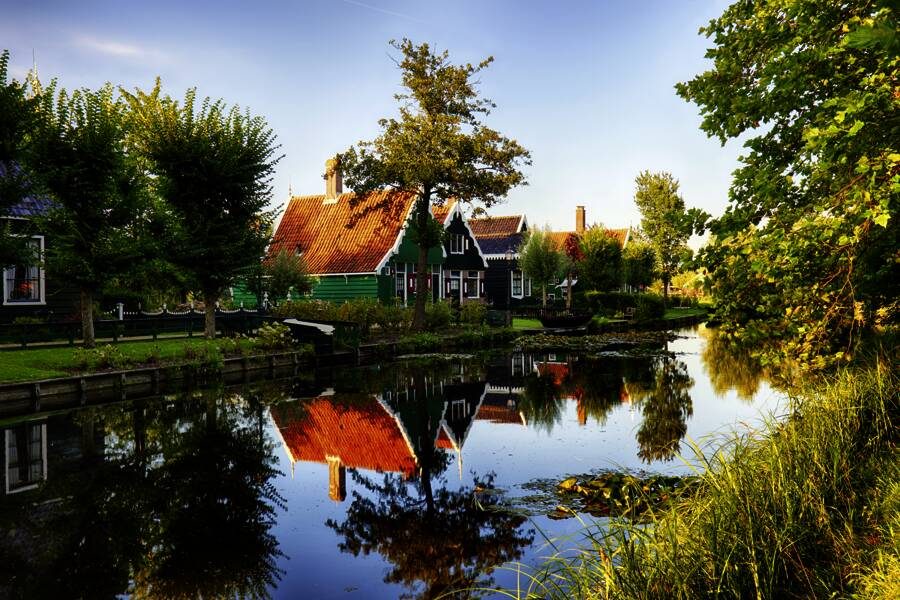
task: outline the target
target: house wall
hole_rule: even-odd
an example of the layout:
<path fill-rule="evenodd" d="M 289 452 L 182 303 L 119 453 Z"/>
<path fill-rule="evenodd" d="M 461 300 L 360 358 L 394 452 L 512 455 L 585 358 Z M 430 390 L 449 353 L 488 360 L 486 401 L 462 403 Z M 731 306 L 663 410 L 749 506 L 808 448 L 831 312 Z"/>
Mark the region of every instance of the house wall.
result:
<path fill-rule="evenodd" d="M 342 302 L 356 298 L 376 298 L 386 302 L 389 298 L 387 292 L 390 288 L 391 280 L 389 276 L 370 274 L 363 275 L 339 275 L 319 276 L 317 282 L 314 286 L 311 297 L 318 300 L 326 300 L 334 302 Z"/>
<path fill-rule="evenodd" d="M 469 233 L 468 228 L 463 221 L 459 213 L 455 213 L 450 222 L 445 229 L 447 236 L 444 242 L 444 247 L 446 254 L 444 265 L 444 270 L 484 270 L 485 266 L 479 252 L 479 247 L 476 240 Z M 449 237 L 453 235 L 462 235 L 466 241 L 468 247 L 460 254 L 455 254 L 451 252 L 451 241 Z"/>

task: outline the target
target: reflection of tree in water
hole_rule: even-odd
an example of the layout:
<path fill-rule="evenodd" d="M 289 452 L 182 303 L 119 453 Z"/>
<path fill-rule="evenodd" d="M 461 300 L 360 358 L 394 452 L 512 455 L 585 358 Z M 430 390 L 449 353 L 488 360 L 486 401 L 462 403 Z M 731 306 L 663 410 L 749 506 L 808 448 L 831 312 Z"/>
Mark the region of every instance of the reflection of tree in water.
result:
<path fill-rule="evenodd" d="M 531 373 L 525 377 L 523 394 L 517 408 L 530 426 L 539 429 L 543 429 L 549 433 L 561 421 L 565 402 L 562 396 L 562 390 L 552 374 Z"/>
<path fill-rule="evenodd" d="M 665 356 L 654 361 L 654 374 L 652 387 L 648 386 L 642 390 L 639 396 L 642 410 L 642 421 L 636 436 L 639 446 L 638 456 L 647 463 L 656 460 L 671 460 L 678 451 L 680 441 L 687 432 L 686 419 L 693 414 L 692 403 L 689 391 L 693 383 L 685 363 L 672 356 Z"/>
<path fill-rule="evenodd" d="M 705 371 L 709 378 L 713 388 L 717 395 L 723 395 L 731 390 L 735 390 L 739 398 L 750 402 L 757 392 L 762 381 L 768 378 L 766 371 L 759 362 L 751 354 L 749 349 L 740 347 L 730 342 L 721 335 L 719 330 L 701 327 L 700 332 L 705 339 L 705 343 L 701 356 Z"/>
<path fill-rule="evenodd" d="M 38 490 L 4 499 L 0 530 L 17 532 L 0 540 L 0 595 L 18 598 L 111 598 L 127 593 L 137 598 L 268 597 L 268 588 L 278 580 L 275 561 L 280 555 L 275 538 L 269 532 L 274 520 L 274 508 L 283 502 L 270 482 L 275 473 L 270 446 L 260 435 L 255 407 L 223 397 L 220 391 L 211 391 L 199 399 L 189 394 L 175 402 L 145 402 L 85 410 L 50 422 L 47 430 L 55 432 L 58 449 L 48 482 Z"/>
<path fill-rule="evenodd" d="M 465 598 L 467 588 L 493 586 L 490 573 L 496 566 L 521 558 L 523 548 L 531 544 L 534 538 L 533 530 L 519 531 L 526 517 L 498 509 L 499 500 L 496 495 L 480 494 L 477 500 L 473 489 L 488 489 L 492 488 L 493 477 L 475 478 L 472 488 L 462 488 L 455 492 L 440 486 L 433 494 L 430 504 L 421 493 L 411 493 L 412 486 L 397 475 L 386 475 L 380 483 L 353 472 L 353 478 L 366 489 L 365 495 L 355 491 L 345 521 L 341 523 L 331 520 L 325 523 L 344 539 L 339 545 L 341 551 L 357 555 L 378 552 L 393 566 L 385 578 L 385 582 L 403 584 L 411 590 L 410 596 L 422 598 L 454 597 L 453 591 Z"/>
<path fill-rule="evenodd" d="M 168 449 L 166 460 L 155 473 L 153 512 L 156 517 L 151 537 L 148 559 L 135 576 L 135 598 L 171 598 L 226 597 L 268 598 L 270 589 L 281 576 L 275 561 L 281 556 L 276 538 L 269 532 L 275 521 L 275 506 L 283 506 L 283 500 L 270 480 L 276 475 L 271 450 L 254 427 L 244 425 L 217 392 L 206 395 L 206 417 L 180 436 L 177 445 Z"/>
<path fill-rule="evenodd" d="M 403 373 L 402 393 L 393 393 L 388 403 L 401 421 L 419 468 L 414 480 L 408 482 L 400 475 L 386 474 L 380 482 L 351 470 L 352 477 L 366 492 L 355 491 L 343 523 L 329 520 L 325 523 L 342 537 L 338 548 L 355 556 L 377 552 L 393 565 L 384 581 L 406 585 L 412 597 L 435 598 L 478 585 L 489 586 L 493 582 L 489 575 L 496 566 L 521 557 L 522 549 L 533 541 L 534 531 L 519 532 L 525 517 L 500 510 L 499 495 L 480 493 L 476 499 L 475 490 L 489 490 L 493 485 L 493 475 L 474 479 L 473 487 L 448 490 L 445 478 L 435 479 L 441 484 L 435 487 L 432 478 L 439 478 L 449 465 L 451 456 L 434 446 L 447 408 L 440 387 L 420 369 Z"/>

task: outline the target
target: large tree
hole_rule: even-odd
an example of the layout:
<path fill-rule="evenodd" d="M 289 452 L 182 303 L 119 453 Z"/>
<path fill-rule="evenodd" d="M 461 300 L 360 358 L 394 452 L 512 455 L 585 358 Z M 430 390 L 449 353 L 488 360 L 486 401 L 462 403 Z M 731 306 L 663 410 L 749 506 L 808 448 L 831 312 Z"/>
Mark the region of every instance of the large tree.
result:
<path fill-rule="evenodd" d="M 441 228 L 436 227 L 429 210 L 432 203 L 443 204 L 452 198 L 464 203 L 476 202 L 489 207 L 504 197 L 511 187 L 526 183 L 520 167 L 530 164 L 530 155 L 521 145 L 485 125 L 482 120 L 495 105 L 478 94 L 477 77 L 492 61 L 490 57 L 477 64 L 456 65 L 451 63 L 447 52 L 436 53 L 426 44 L 417 45 L 407 39 L 390 43 L 401 55 L 398 62 L 405 92 L 394 97 L 400 102 L 399 117 L 381 119 L 381 134 L 372 141 L 362 141 L 340 156 L 340 165 L 346 181 L 356 194 L 353 201 L 359 202 L 370 192 L 384 188 L 416 192 L 413 211 L 414 241 L 419 247 L 416 290 L 428 290 L 427 251 L 440 241 Z M 423 328 L 427 294 L 416 294 L 413 328 Z M 397 202 L 397 196 L 386 195 L 384 202 Z"/>
<path fill-rule="evenodd" d="M 656 263 L 654 250 L 650 244 L 640 239 L 632 239 L 622 252 L 623 274 L 624 282 L 633 288 L 642 290 L 653 283 L 656 275 L 655 267 Z"/>
<path fill-rule="evenodd" d="M 37 117 L 37 98 L 29 95 L 25 84 L 14 79 L 10 80 L 8 75 L 9 51 L 3 51 L 0 55 L 0 216 L 8 215 L 10 210 L 27 195 L 29 186 L 25 171 L 21 167 L 25 159 L 26 144 Z M 9 220 L 3 223 L 0 235 L 0 265 L 4 267 L 38 258 L 29 255 L 26 239 L 13 230 Z"/>
<path fill-rule="evenodd" d="M 656 254 L 658 269 L 663 282 L 664 298 L 668 299 L 668 291 L 672 276 L 677 272 L 685 255 L 686 243 L 693 231 L 699 212 L 686 210 L 684 201 L 679 192 L 679 182 L 668 172 L 652 173 L 644 170 L 636 178 L 635 202 L 642 215 L 641 226 L 643 231 Z"/>
<path fill-rule="evenodd" d="M 130 273 L 136 265 L 150 258 L 155 220 L 145 181 L 135 159 L 126 146 L 127 128 L 126 107 L 109 84 L 98 90 L 57 91 L 53 83 L 45 90 L 36 82 L 39 116 L 29 153 L 29 176 L 37 179 L 54 201 L 48 214 L 36 220 L 39 226 L 54 241 L 47 250 L 48 271 L 63 275 L 80 290 L 81 316 L 84 346 L 94 346 L 93 307 L 96 293 L 115 277 Z"/>
<path fill-rule="evenodd" d="M 587 230 L 582 237 L 581 246 L 584 255 L 580 273 L 585 289 L 606 291 L 618 288 L 622 282 L 622 248 L 618 240 L 601 226 L 596 226 Z"/>
<path fill-rule="evenodd" d="M 159 193 L 174 213 L 177 243 L 171 257 L 202 295 L 205 307 L 205 333 L 208 338 L 215 337 L 215 307 L 223 292 L 237 277 L 258 261 L 269 241 L 273 213 L 265 209 L 271 197 L 271 177 L 279 159 L 274 134 L 262 118 L 226 105 L 222 100 L 212 101 L 208 98 L 198 105 L 195 90 L 188 90 L 182 103 L 162 93 L 159 80 L 149 93 L 139 90 L 126 95 L 133 110 L 135 142 L 149 162 L 150 171 L 156 176 Z"/>
<path fill-rule="evenodd" d="M 893 0 L 853 0 L 839 3 L 810 0 L 783 2 L 756 0 L 735 3 L 700 31 L 714 42 L 707 54 L 713 68 L 676 87 L 680 96 L 701 106 L 703 131 L 723 142 L 744 137 L 747 150 L 734 177 L 727 212 L 712 224 L 713 242 L 703 255 L 724 332 L 761 349 L 764 341 L 778 339 L 786 343 L 771 346 L 771 357 L 792 356 L 813 367 L 850 354 L 862 331 L 882 323 L 896 322 L 900 283 L 897 210 L 900 193 L 900 59 L 900 6 Z"/>
<path fill-rule="evenodd" d="M 547 287 L 557 280 L 563 267 L 563 255 L 557 247 L 551 235 L 548 230 L 534 229 L 528 233 L 519 250 L 519 265 L 525 275 L 531 278 L 534 283 L 542 288 L 542 307 L 547 308 Z"/>

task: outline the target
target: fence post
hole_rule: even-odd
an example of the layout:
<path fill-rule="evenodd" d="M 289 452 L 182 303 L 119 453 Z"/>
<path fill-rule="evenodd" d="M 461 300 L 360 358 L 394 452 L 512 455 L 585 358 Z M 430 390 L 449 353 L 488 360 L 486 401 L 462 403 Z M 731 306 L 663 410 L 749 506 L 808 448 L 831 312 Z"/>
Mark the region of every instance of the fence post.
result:
<path fill-rule="evenodd" d="M 117 304 L 117 308 L 118 320 L 123 322 L 124 318 L 124 303 L 120 302 L 118 303 Z"/>

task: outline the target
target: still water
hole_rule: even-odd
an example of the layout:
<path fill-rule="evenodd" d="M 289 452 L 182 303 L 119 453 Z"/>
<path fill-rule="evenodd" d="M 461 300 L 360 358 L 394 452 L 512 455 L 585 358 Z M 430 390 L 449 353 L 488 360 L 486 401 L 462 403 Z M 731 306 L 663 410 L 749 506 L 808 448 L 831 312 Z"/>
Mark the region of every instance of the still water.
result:
<path fill-rule="evenodd" d="M 609 468 L 681 474 L 691 468 L 680 456 L 691 439 L 707 445 L 711 436 L 758 425 L 762 416 L 782 410 L 783 400 L 749 363 L 726 353 L 702 326 L 644 356 L 495 353 L 480 357 L 420 360 L 320 371 L 292 379 L 225 389 L 220 387 L 39 417 L 2 427 L 4 491 L 0 505 L 0 597 L 47 598 L 134 596 L 140 598 L 246 597 L 299 598 L 430 598 L 459 589 L 516 587 L 516 572 L 503 566 L 511 562 L 534 564 L 550 552 L 545 537 L 578 539 L 579 520 L 549 520 L 545 507 L 526 502 L 531 482 Z M 491 510 L 491 506 L 510 502 L 524 511 Z"/>

